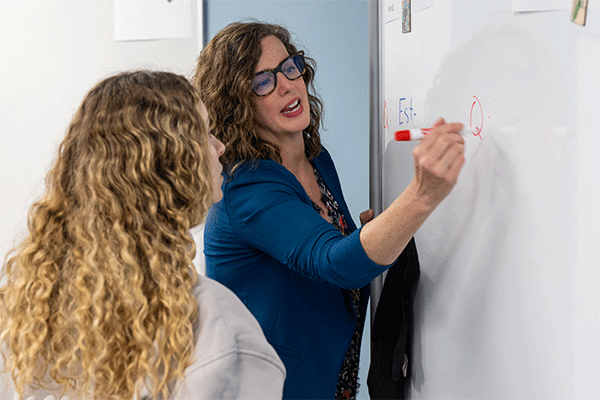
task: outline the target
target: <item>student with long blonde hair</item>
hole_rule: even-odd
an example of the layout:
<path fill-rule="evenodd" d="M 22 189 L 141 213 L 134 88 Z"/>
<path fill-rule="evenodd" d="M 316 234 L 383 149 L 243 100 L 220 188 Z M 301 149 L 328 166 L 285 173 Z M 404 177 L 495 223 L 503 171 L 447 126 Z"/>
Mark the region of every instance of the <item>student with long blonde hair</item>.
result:
<path fill-rule="evenodd" d="M 167 72 L 137 71 L 114 75 L 97 84 L 87 95 L 72 120 L 55 162 L 46 179 L 46 194 L 29 209 L 28 235 L 6 258 L 0 295 L 0 388 L 3 399 L 42 398 L 46 396 L 93 399 L 281 398 L 285 369 L 273 348 L 267 342 L 258 323 L 235 295 L 219 283 L 198 275 L 192 263 L 196 248 L 189 229 L 203 221 L 210 205 L 222 198 L 220 157 L 225 146 L 207 131 L 207 113 L 194 87 L 184 77 Z"/>

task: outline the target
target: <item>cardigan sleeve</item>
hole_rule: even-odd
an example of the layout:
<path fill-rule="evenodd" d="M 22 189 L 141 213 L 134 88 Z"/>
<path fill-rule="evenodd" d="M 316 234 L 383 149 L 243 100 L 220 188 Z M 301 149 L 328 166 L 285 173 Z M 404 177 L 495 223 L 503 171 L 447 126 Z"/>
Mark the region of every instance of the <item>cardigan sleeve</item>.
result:
<path fill-rule="evenodd" d="M 310 199 L 299 182 L 289 171 L 279 164 L 269 160 L 261 161 L 257 165 L 238 170 L 232 180 L 226 183 L 223 200 L 230 222 L 240 241 L 267 254 L 286 266 L 317 282 L 348 289 L 363 287 L 388 268 L 371 261 L 366 254 L 359 239 L 360 229 L 346 237 L 314 211 Z"/>
<path fill-rule="evenodd" d="M 285 367 L 275 350 L 268 342 L 259 323 L 237 296 L 223 285 L 206 277 L 201 276 L 194 292 L 198 302 L 199 314 L 194 326 L 195 339 L 194 350 L 194 363 L 185 370 L 185 378 L 178 381 L 172 400 L 207 399 L 281 399 L 286 375 Z"/>
<path fill-rule="evenodd" d="M 174 399 L 254 399 L 258 400 L 281 399 L 285 377 L 285 373 L 280 366 L 262 354 L 241 349 L 236 351 L 232 351 L 186 374 L 186 379 L 178 389 Z"/>

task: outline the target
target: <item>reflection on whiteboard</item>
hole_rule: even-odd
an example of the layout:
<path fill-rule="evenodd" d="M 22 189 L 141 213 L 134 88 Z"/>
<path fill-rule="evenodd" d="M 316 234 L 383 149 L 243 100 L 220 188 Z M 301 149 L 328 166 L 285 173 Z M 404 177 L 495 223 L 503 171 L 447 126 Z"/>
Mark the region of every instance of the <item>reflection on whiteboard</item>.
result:
<path fill-rule="evenodd" d="M 154 40 L 176 38 L 187 38 L 192 36 L 192 15 L 191 0 L 114 0 L 113 6 L 114 18 L 114 41 L 123 41 Z"/>

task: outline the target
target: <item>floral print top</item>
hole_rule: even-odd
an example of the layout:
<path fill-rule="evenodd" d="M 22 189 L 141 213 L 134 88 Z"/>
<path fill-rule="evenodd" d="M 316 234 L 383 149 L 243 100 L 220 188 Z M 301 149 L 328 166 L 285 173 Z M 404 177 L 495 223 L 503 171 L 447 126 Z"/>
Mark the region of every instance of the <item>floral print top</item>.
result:
<path fill-rule="evenodd" d="M 352 338 L 350 346 L 344 359 L 338 380 L 335 399 L 356 399 L 359 386 L 358 377 L 361 344 L 363 328 L 363 320 L 360 315 L 360 291 L 357 289 L 346 290 L 342 289 L 346 292 L 358 317 L 358 322 Z M 333 196 L 326 186 L 325 183 L 317 169 L 313 167 L 314 172 L 322 195 L 321 199 L 327 210 L 327 214 L 332 224 L 343 234 L 347 236 L 351 233 L 348 226 L 345 218 Z M 313 208 L 320 213 L 324 210 L 319 206 L 313 202 Z"/>

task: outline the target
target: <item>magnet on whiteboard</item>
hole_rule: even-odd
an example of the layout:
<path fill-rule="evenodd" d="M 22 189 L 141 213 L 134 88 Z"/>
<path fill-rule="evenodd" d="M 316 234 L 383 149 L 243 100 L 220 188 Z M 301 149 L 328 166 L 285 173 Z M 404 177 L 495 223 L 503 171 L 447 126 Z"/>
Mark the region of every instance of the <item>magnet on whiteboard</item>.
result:
<path fill-rule="evenodd" d="M 403 33 L 407 33 L 411 32 L 411 0 L 403 0 L 402 3 L 402 31 Z"/>
<path fill-rule="evenodd" d="M 586 20 L 587 8 L 587 4 L 588 0 L 573 0 L 571 15 L 571 21 L 572 21 L 584 27 Z"/>

